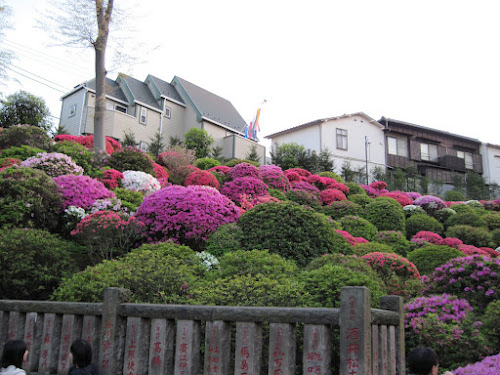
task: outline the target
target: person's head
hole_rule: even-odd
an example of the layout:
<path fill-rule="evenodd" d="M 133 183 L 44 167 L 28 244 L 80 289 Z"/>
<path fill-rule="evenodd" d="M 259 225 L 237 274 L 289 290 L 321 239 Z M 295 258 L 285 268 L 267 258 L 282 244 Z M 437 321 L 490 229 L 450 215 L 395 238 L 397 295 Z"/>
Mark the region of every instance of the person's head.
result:
<path fill-rule="evenodd" d="M 438 375 L 438 368 L 439 364 L 437 355 L 433 349 L 423 347 L 419 347 L 414 349 L 408 353 L 407 360 L 407 365 L 410 372 L 415 374 L 422 375 Z"/>
<path fill-rule="evenodd" d="M 16 367 L 21 368 L 24 360 L 26 360 L 28 352 L 26 343 L 22 340 L 12 340 L 5 343 L 1 361 L 1 367 L 5 368 L 13 364 Z"/>
<path fill-rule="evenodd" d="M 70 348 L 71 357 L 73 362 L 77 367 L 82 368 L 87 366 L 91 363 L 92 359 L 92 350 L 90 344 L 86 341 L 82 339 L 76 339 L 72 344 Z"/>

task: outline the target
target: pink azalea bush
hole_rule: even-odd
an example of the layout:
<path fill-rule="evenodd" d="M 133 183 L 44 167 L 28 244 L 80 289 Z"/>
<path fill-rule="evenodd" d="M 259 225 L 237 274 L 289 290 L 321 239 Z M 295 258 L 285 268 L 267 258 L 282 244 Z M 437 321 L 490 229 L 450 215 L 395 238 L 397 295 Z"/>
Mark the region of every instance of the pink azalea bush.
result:
<path fill-rule="evenodd" d="M 168 173 L 164 167 L 157 163 L 153 162 L 152 164 L 156 177 L 162 188 L 168 185 L 168 180 L 169 176 Z"/>
<path fill-rule="evenodd" d="M 210 172 L 216 172 L 224 174 L 227 174 L 231 168 L 227 166 L 222 165 L 220 166 L 216 166 L 209 169 L 207 170 Z"/>
<path fill-rule="evenodd" d="M 63 209 L 73 206 L 89 209 L 97 199 L 110 198 L 114 198 L 115 194 L 109 190 L 99 181 L 88 176 L 66 175 L 55 177 L 52 179 L 56 182 L 59 191 L 63 198 Z"/>
<path fill-rule="evenodd" d="M 443 245 L 459 249 L 459 246 L 463 244 L 463 241 L 457 238 L 453 237 L 446 237 L 444 238 L 443 238 L 440 244 L 441 245 Z"/>
<path fill-rule="evenodd" d="M 139 171 L 123 171 L 124 179 L 122 180 L 122 184 L 125 189 L 133 191 L 137 191 L 145 195 L 150 194 L 162 188 L 158 180 L 149 174 Z"/>
<path fill-rule="evenodd" d="M 402 206 L 411 205 L 413 201 L 413 200 L 403 193 L 398 191 L 391 191 L 393 192 L 388 192 L 382 193 L 378 196 L 384 196 L 389 197 L 394 199 Z"/>
<path fill-rule="evenodd" d="M 296 190 L 305 191 L 313 194 L 319 197 L 320 191 L 318 188 L 311 184 L 305 181 L 302 181 L 296 182 L 295 181 L 291 183 L 292 189 L 292 190 Z"/>
<path fill-rule="evenodd" d="M 122 181 L 124 177 L 123 173 L 117 170 L 113 169 L 108 169 L 103 172 L 103 176 L 99 179 L 108 189 L 112 190 L 116 188 L 121 186 L 121 181 Z"/>
<path fill-rule="evenodd" d="M 416 199 L 422 196 L 420 193 L 416 192 L 403 192 L 403 194 L 404 194 L 414 201 Z"/>
<path fill-rule="evenodd" d="M 445 207 L 446 206 L 444 202 L 441 198 L 430 195 L 425 195 L 416 199 L 413 203 L 414 205 L 422 207 L 427 213 L 431 215 L 435 213 L 437 211 Z"/>
<path fill-rule="evenodd" d="M 83 175 L 83 168 L 74 163 L 68 155 L 61 153 L 51 153 L 43 152 L 45 153 L 40 153 L 21 162 L 20 167 L 29 167 L 35 169 L 42 170 L 50 176 L 53 177 L 69 174 L 78 175 Z"/>
<path fill-rule="evenodd" d="M 191 173 L 186 177 L 184 184 L 186 186 L 195 185 L 206 186 L 210 186 L 218 189 L 220 188 L 220 184 L 216 177 L 211 173 L 207 171 L 203 170 L 199 170 Z"/>
<path fill-rule="evenodd" d="M 287 172 L 289 173 L 285 173 L 285 175 L 289 181 L 290 183 L 295 182 L 303 181 L 303 179 L 298 173 L 294 172 Z"/>
<path fill-rule="evenodd" d="M 311 174 L 310 172 L 302 168 L 292 168 L 284 171 L 285 175 L 287 175 L 290 173 L 296 173 L 301 177 L 303 177 L 307 179 Z"/>
<path fill-rule="evenodd" d="M 331 188 L 323 190 L 320 192 L 320 199 L 324 206 L 325 205 L 329 205 L 333 203 L 331 202 L 338 201 L 347 200 L 347 198 L 343 192 L 339 190 L 335 189 L 329 189 Z"/>
<path fill-rule="evenodd" d="M 263 181 L 267 184 L 269 188 L 277 189 L 283 192 L 285 192 L 291 189 L 291 186 L 289 181 L 280 167 L 275 165 L 263 165 L 259 167 L 262 177 Z"/>
<path fill-rule="evenodd" d="M 248 177 L 241 177 L 225 183 L 224 184 L 221 189 L 221 193 L 226 196 L 234 202 L 240 203 L 243 195 L 249 195 L 254 198 L 266 195 L 268 191 L 267 185 L 261 180 L 256 178 Z"/>
<path fill-rule="evenodd" d="M 355 237 L 348 232 L 343 230 L 337 230 L 337 233 L 341 234 L 347 241 L 347 242 L 353 246 L 354 246 L 361 243 L 366 243 L 370 242 L 362 237 Z"/>
<path fill-rule="evenodd" d="M 261 171 L 255 166 L 251 164 L 247 163 L 238 163 L 228 171 L 227 174 L 230 179 L 235 179 L 245 177 L 249 177 L 258 179 L 262 180 L 263 178 Z"/>
<path fill-rule="evenodd" d="M 229 199 L 214 188 L 194 185 L 186 187 L 177 185 L 172 185 L 155 192 L 145 197 L 135 216 L 146 225 L 145 234 L 149 243 L 163 242 L 170 239 L 177 243 L 184 244 L 197 248 L 221 225 L 234 222 L 238 219 L 240 213 L 236 205 Z"/>
<path fill-rule="evenodd" d="M 490 256 L 490 255 L 487 251 L 472 245 L 462 244 L 458 246 L 458 250 L 459 250 L 468 256 L 478 254 L 476 255 Z"/>
<path fill-rule="evenodd" d="M 430 243 L 438 245 L 442 245 L 443 238 L 438 234 L 430 231 L 419 231 L 414 235 L 412 236 L 411 241 L 421 245 L 425 243 Z"/>
<path fill-rule="evenodd" d="M 365 191 L 368 196 L 373 198 L 378 196 L 380 192 L 380 191 L 376 189 L 371 186 L 365 185 L 366 184 L 361 184 L 360 187 L 362 187 L 364 191 Z"/>
<path fill-rule="evenodd" d="M 381 191 L 386 189 L 388 185 L 387 184 L 386 182 L 382 181 L 373 181 L 369 186 L 374 189 L 380 192 Z"/>
<path fill-rule="evenodd" d="M 242 214 L 247 211 L 260 204 L 262 204 L 272 202 L 281 202 L 280 200 L 268 194 L 262 196 L 254 197 L 250 195 L 243 194 L 241 197 L 240 204 L 240 213 Z"/>

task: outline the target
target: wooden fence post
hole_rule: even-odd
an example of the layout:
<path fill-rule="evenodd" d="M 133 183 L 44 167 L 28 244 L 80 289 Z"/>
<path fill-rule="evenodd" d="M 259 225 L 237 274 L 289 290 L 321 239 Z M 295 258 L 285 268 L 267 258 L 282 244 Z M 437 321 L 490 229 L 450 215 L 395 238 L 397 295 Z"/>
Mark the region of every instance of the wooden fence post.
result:
<path fill-rule="evenodd" d="M 122 288 L 106 288 L 104 294 L 104 300 L 102 308 L 102 317 L 101 334 L 99 346 L 100 357 L 99 366 L 99 373 L 102 375 L 114 375 L 122 372 L 123 358 L 123 335 L 121 334 L 125 327 L 124 323 L 124 319 L 119 317 L 119 304 L 127 302 L 130 296 L 130 291 Z"/>
<path fill-rule="evenodd" d="M 370 290 L 365 287 L 341 287 L 340 308 L 340 375 L 371 375 L 371 307 L 371 299 Z"/>
<path fill-rule="evenodd" d="M 399 326 L 396 327 L 395 338 L 396 340 L 395 345 L 396 357 L 395 355 L 396 365 L 396 373 L 401 375 L 405 375 L 406 370 L 405 355 L 405 346 L 404 325 L 403 298 L 399 296 L 383 296 L 381 298 L 380 305 L 381 309 L 389 310 L 398 313 L 399 317 Z M 391 353 L 392 357 L 395 353 Z"/>

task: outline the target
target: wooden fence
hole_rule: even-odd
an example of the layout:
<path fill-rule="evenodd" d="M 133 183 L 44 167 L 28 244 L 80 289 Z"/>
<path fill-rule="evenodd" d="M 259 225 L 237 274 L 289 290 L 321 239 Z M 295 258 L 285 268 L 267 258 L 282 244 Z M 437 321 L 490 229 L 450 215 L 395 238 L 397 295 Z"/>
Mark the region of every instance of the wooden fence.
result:
<path fill-rule="evenodd" d="M 338 329 L 340 336 L 340 375 L 357 375 L 361 374 L 386 375 L 405 374 L 403 307 L 401 296 L 382 296 L 380 309 L 372 309 L 370 291 L 365 287 L 346 287 L 341 289 L 341 308 L 277 308 L 138 304 L 127 303 L 129 291 L 119 288 L 106 288 L 103 303 L 68 303 L 56 302 L 0 300 L 0 351 L 7 339 L 24 339 L 31 350 L 25 368 L 30 372 L 66 374 L 70 366 L 69 347 L 75 338 L 83 338 L 91 343 L 94 355 L 93 361 L 99 368 L 101 375 L 161 375 L 165 374 L 182 375 L 255 375 L 259 374 L 282 375 L 308 374 L 313 375 L 332 374 L 332 329 Z M 297 325 L 301 327 L 299 335 L 296 330 Z"/>

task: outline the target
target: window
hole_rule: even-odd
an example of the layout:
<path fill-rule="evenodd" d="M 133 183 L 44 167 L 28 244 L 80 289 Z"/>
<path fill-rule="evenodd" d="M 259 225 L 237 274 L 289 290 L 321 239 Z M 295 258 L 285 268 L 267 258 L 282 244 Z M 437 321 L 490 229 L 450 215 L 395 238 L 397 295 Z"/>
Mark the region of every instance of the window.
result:
<path fill-rule="evenodd" d="M 347 136 L 347 130 L 345 129 L 336 128 L 336 137 L 337 149 L 347 150 L 348 149 Z"/>
<path fill-rule="evenodd" d="M 457 157 L 465 160 L 465 168 L 468 169 L 473 169 L 473 158 L 472 153 L 468 152 L 461 151 L 457 151 Z"/>
<path fill-rule="evenodd" d="M 387 137 L 387 146 L 388 154 L 392 155 L 396 155 L 406 157 L 408 157 L 408 153 L 407 140 L 405 139 L 393 137 Z"/>
<path fill-rule="evenodd" d="M 71 106 L 69 112 L 69 117 L 71 117 L 75 116 L 76 112 L 77 105 L 75 104 Z"/>
<path fill-rule="evenodd" d="M 147 120 L 147 109 L 145 107 L 141 107 L 139 121 L 142 124 L 146 124 Z"/>
<path fill-rule="evenodd" d="M 421 156 L 421 160 L 433 161 L 434 162 L 438 161 L 438 156 L 437 145 L 424 143 L 421 143 L 420 146 Z"/>
<path fill-rule="evenodd" d="M 171 118 L 171 108 L 166 106 L 165 105 L 164 112 L 164 116 L 168 118 Z"/>
<path fill-rule="evenodd" d="M 115 110 L 123 113 L 127 114 L 127 107 L 126 107 L 119 105 L 115 105 Z"/>

